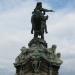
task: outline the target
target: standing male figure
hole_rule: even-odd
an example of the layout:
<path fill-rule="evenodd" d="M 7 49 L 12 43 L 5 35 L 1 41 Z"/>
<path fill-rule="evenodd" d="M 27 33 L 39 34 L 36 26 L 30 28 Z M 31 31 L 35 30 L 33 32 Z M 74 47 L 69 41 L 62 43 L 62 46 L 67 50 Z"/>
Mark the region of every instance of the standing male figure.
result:
<path fill-rule="evenodd" d="M 45 12 L 55 12 L 52 10 L 50 10 L 42 8 L 42 3 L 40 2 L 38 2 L 33 12 L 32 13 L 33 15 L 37 15 L 37 19 L 39 14 L 41 23 L 40 28 L 43 34 L 45 30 L 46 33 L 48 33 L 47 29 L 46 20 L 48 19 L 48 15 L 46 16 L 45 17 Z M 31 32 L 33 35 L 33 32 L 35 25 L 32 21 L 32 18 L 31 20 L 32 24 L 32 28 Z M 43 38 L 44 40 L 44 37 Z"/>

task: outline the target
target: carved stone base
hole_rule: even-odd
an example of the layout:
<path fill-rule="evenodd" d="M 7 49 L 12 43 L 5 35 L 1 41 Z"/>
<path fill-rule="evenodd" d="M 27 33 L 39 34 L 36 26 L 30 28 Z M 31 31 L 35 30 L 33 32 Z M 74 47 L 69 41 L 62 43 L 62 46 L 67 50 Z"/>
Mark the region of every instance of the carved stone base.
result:
<path fill-rule="evenodd" d="M 14 65 L 16 69 L 16 75 L 58 75 L 58 71 L 60 67 L 60 66 L 62 63 L 62 61 L 60 59 L 60 55 L 61 57 L 60 53 L 55 54 L 57 53 L 55 53 L 56 49 L 56 46 L 54 45 L 53 44 L 51 48 L 47 48 L 47 44 L 46 41 L 39 38 L 36 39 L 32 39 L 29 44 L 29 48 L 23 47 L 21 49 L 21 53 L 17 57 L 15 61 Z"/>
<path fill-rule="evenodd" d="M 42 47 L 42 46 L 47 48 L 47 44 L 45 40 L 40 38 L 34 38 L 29 42 L 28 46 L 30 47 L 34 45 Z"/>

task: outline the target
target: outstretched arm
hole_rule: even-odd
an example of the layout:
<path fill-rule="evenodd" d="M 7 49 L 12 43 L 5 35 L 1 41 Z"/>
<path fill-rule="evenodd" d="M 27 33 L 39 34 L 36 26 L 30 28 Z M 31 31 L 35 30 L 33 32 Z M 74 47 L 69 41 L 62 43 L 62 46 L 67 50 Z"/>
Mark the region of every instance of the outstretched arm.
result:
<path fill-rule="evenodd" d="M 54 10 L 43 9 L 44 12 L 54 12 Z"/>

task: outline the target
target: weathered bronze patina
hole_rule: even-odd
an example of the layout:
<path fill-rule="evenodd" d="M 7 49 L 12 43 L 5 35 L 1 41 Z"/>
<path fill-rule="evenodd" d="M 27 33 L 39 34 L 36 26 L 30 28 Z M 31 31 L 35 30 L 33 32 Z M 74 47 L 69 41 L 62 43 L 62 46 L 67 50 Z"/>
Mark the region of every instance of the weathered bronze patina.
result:
<path fill-rule="evenodd" d="M 44 39 L 44 32 L 48 33 L 47 32 L 46 21 L 48 18 L 48 16 L 45 16 L 45 12 L 53 12 L 53 10 L 49 10 L 42 8 L 42 3 L 40 2 L 38 3 L 37 3 L 36 7 L 32 13 L 32 17 L 31 20 L 32 24 L 32 28 L 31 33 L 34 34 L 34 37 L 28 44 L 29 47 L 28 48 L 24 47 L 21 48 L 21 53 L 16 57 L 14 65 L 16 69 L 16 75 L 58 75 L 58 71 L 60 67 L 61 63 L 62 65 L 62 60 L 60 59 L 61 55 L 60 53 L 56 53 L 56 49 L 57 47 L 56 45 L 52 45 L 51 49 L 50 47 L 49 49 L 46 42 Z M 41 38 L 37 37 L 40 36 L 41 36 Z"/>
<path fill-rule="evenodd" d="M 52 10 L 50 10 L 42 8 L 42 3 L 40 2 L 38 2 L 33 12 L 32 13 L 31 21 L 32 25 L 32 29 L 31 31 L 32 35 L 34 30 L 34 38 L 38 38 L 36 37 L 41 36 L 41 39 L 44 39 L 44 32 L 48 33 L 47 29 L 46 20 L 48 20 L 48 14 L 46 17 L 45 14 L 47 12 L 55 12 Z"/>

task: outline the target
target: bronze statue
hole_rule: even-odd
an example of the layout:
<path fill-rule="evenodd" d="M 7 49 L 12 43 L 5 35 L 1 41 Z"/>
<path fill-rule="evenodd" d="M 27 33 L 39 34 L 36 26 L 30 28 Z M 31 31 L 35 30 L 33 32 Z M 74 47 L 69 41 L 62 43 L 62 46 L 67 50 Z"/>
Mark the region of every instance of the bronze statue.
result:
<path fill-rule="evenodd" d="M 48 14 L 46 17 L 45 14 L 47 12 L 55 12 L 52 10 L 50 10 L 42 8 L 42 3 L 40 2 L 38 2 L 36 6 L 36 7 L 32 13 L 31 21 L 32 25 L 32 29 L 31 31 L 32 35 L 34 30 L 34 38 L 38 38 L 38 36 L 41 36 L 41 39 L 44 39 L 44 32 L 48 33 L 47 29 L 46 20 L 48 20 Z"/>
<path fill-rule="evenodd" d="M 16 57 L 14 65 L 16 69 L 16 74 L 14 75 L 59 75 L 59 71 L 58 73 L 61 64 L 63 63 L 61 59 L 60 60 L 61 55 L 60 53 L 56 53 L 56 50 L 57 46 L 55 44 L 51 46 L 53 47 L 49 48 L 48 47 L 46 41 L 44 39 L 44 32 L 48 33 L 47 32 L 46 21 L 48 18 L 48 16 L 45 16 L 45 12 L 53 12 L 53 10 L 49 10 L 42 8 L 42 3 L 40 2 L 38 3 L 37 3 L 36 7 L 32 13 L 31 21 L 32 23 L 32 28 L 31 33 L 35 32 L 34 33 L 34 37 L 28 44 L 29 47 L 27 49 L 24 45 L 20 50 L 21 50 L 21 53 Z M 38 38 L 39 34 L 41 37 L 42 38 Z"/>

